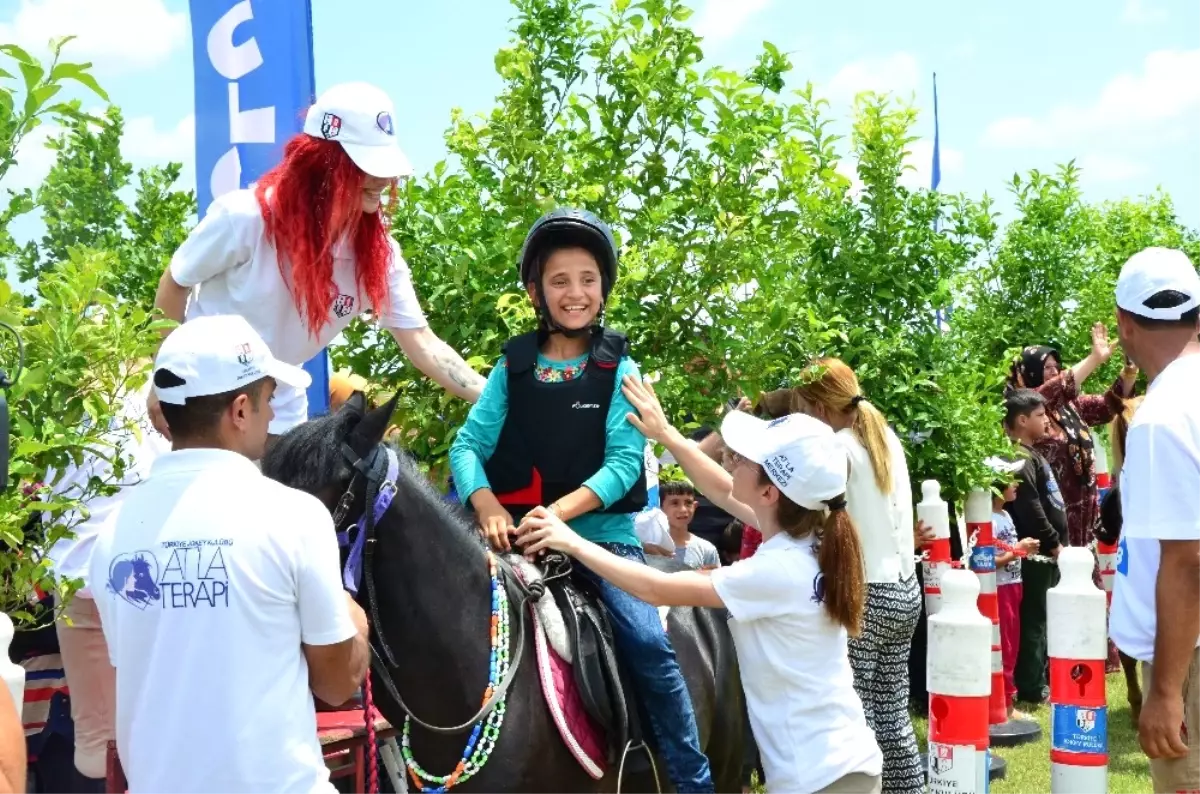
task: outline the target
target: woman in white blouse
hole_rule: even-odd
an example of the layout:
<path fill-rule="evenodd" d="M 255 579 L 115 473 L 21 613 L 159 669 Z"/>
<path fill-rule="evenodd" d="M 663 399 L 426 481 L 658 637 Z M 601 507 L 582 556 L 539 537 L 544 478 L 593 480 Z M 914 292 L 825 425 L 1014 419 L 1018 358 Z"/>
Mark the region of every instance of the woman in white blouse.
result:
<path fill-rule="evenodd" d="M 859 532 L 864 559 L 867 587 L 866 611 L 862 634 L 850 639 L 849 648 L 856 689 L 884 756 L 883 792 L 910 793 L 923 791 L 924 777 L 908 707 L 908 658 L 921 607 L 921 595 L 916 578 L 912 546 L 914 520 L 911 484 L 903 446 L 880 412 L 862 395 L 856 373 L 840 359 L 828 358 L 816 361 L 816 376 L 793 390 L 794 409 L 830 424 L 846 447 L 850 466 L 846 495 L 848 512 Z"/>

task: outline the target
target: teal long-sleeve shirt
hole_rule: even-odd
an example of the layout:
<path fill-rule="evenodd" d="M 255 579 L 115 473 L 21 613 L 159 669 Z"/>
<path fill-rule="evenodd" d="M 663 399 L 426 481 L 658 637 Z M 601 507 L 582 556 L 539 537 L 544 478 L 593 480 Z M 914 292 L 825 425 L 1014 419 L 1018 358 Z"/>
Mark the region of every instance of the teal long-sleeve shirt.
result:
<path fill-rule="evenodd" d="M 458 495 L 465 504 L 476 490 L 491 488 L 483 466 L 494 452 L 507 416 L 508 406 L 508 373 L 503 356 L 491 373 L 478 401 L 471 409 L 449 452 L 450 463 Z M 627 375 L 640 377 L 638 367 L 630 358 L 623 358 L 618 365 L 615 389 L 606 420 L 605 458 L 602 467 L 583 483 L 607 507 L 622 498 L 642 475 L 646 439 L 625 417 L 634 409 L 621 390 L 622 379 Z M 635 534 L 632 515 L 591 512 L 573 519 L 568 523 L 581 536 L 594 542 L 640 545 Z M 587 355 L 567 361 L 554 361 L 539 354 L 536 367 L 556 371 L 557 379 L 568 380 L 579 375 L 587 361 Z"/>

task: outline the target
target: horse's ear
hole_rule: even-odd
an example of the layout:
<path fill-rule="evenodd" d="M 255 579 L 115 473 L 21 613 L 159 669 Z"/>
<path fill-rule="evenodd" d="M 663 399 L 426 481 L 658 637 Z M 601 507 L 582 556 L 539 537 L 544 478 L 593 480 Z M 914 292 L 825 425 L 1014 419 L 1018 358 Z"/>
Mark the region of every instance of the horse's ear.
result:
<path fill-rule="evenodd" d="M 348 410 L 354 413 L 361 415 L 366 412 L 366 398 L 364 393 L 360 391 L 354 391 L 351 395 L 345 402 L 340 410 Z"/>
<path fill-rule="evenodd" d="M 386 404 L 366 412 L 362 419 L 354 429 L 348 441 L 349 445 L 361 458 L 365 458 L 383 439 L 394 415 L 400 395 L 399 390 Z"/>

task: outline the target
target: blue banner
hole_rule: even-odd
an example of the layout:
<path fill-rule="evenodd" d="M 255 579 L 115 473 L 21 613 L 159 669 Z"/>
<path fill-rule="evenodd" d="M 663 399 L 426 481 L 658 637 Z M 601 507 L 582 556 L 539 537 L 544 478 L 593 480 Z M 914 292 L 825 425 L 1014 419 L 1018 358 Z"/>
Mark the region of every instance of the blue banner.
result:
<path fill-rule="evenodd" d="M 275 0 L 253 4 L 248 0 L 190 0 L 194 63 L 197 195 L 199 212 L 202 217 L 213 199 L 230 191 L 248 187 L 279 161 L 284 143 L 303 128 L 304 114 L 315 98 L 315 87 L 310 0 Z M 310 416 L 327 413 L 329 399 L 327 354 L 324 350 L 304 366 L 314 378 L 308 394 Z"/>

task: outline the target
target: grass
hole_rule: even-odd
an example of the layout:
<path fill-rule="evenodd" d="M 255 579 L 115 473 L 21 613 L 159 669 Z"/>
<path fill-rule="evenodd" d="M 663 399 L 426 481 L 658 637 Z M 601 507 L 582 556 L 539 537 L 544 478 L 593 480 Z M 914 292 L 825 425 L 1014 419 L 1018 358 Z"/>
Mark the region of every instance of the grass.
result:
<path fill-rule="evenodd" d="M 1147 759 L 1140 749 L 1127 700 L 1127 689 L 1123 673 L 1114 673 L 1106 677 L 1109 737 L 1109 762 L 1108 791 L 1112 794 L 1152 794 L 1152 786 Z M 993 782 L 989 791 L 999 794 L 1050 794 L 1050 755 L 1049 704 L 1036 707 L 1019 703 L 1018 708 L 1035 717 L 1043 729 L 1039 741 L 1012 748 L 997 748 L 997 754 L 1007 762 L 1007 774 L 1004 780 Z M 925 718 L 914 716 L 913 723 L 923 752 L 925 748 L 928 730 Z"/>

